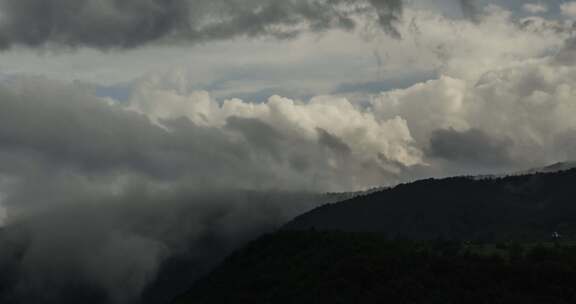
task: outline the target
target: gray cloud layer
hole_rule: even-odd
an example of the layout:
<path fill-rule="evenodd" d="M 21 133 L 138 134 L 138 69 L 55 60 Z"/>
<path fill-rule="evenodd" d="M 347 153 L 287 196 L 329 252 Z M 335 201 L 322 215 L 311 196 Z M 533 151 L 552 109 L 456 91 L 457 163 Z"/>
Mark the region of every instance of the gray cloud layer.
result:
<path fill-rule="evenodd" d="M 84 46 L 107 49 L 112 48 L 129 48 L 160 41 L 177 42 L 199 42 L 243 36 L 253 37 L 268 36 L 279 38 L 289 38 L 305 31 L 322 31 L 335 28 L 352 29 L 357 25 L 356 16 L 372 16 L 389 33 L 397 35 L 394 25 L 402 8 L 402 0 L 288 0 L 284 1 L 268 0 L 1 0 L 0 5 L 0 47 L 5 49 L 17 45 L 36 47 L 51 45 L 70 47 Z"/>

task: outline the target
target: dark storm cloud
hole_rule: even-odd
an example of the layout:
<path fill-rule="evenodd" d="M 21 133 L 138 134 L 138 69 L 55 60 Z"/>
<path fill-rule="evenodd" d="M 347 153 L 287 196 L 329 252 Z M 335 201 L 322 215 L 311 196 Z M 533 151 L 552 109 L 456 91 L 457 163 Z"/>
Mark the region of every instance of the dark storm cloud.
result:
<path fill-rule="evenodd" d="M 53 86 L 41 81 L 36 81 L 37 88 L 44 91 L 44 95 L 35 94 L 31 87 L 26 86 L 15 90 L 7 89 L 10 85 L 19 86 L 14 83 L 2 85 L 0 91 L 0 144 L 2 151 L 16 151 L 21 154 L 40 155 L 46 161 L 60 164 L 64 163 L 90 171 L 107 170 L 117 166 L 132 167 L 147 163 L 147 151 L 162 138 L 165 132 L 153 127 L 144 116 L 119 112 L 95 99 L 88 98 L 79 91 L 70 90 L 63 86 Z"/>
<path fill-rule="evenodd" d="M 257 120 L 230 118 L 227 131 L 243 134 L 243 140 L 239 140 L 227 132 L 212 127 L 199 127 L 186 118 L 162 121 L 164 127 L 159 127 L 143 115 L 130 111 L 118 105 L 109 105 L 79 89 L 40 79 L 26 79 L 0 85 L 0 174 L 14 174 L 28 178 L 47 181 L 26 185 L 32 189 L 21 193 L 56 191 L 58 179 L 51 179 L 50 176 L 72 172 L 81 176 L 105 176 L 128 173 L 167 182 L 177 181 L 186 178 L 189 183 L 203 183 L 213 186 L 222 185 L 228 188 L 245 187 L 251 188 L 282 187 L 293 183 L 280 182 L 271 175 L 276 175 L 283 179 L 281 171 L 272 172 L 271 167 L 262 166 L 265 162 L 282 163 L 289 154 L 278 133 L 271 127 Z M 242 178 L 250 175 L 250 179 Z"/>
<path fill-rule="evenodd" d="M 285 1 L 267 0 L 1 0 L 0 5 L 0 47 L 5 49 L 17 45 L 32 47 L 42 47 L 48 45 L 71 47 L 92 47 L 105 49 L 116 48 L 129 48 L 160 41 L 175 42 L 199 42 L 245 36 L 251 37 L 268 36 L 279 38 L 290 38 L 304 31 L 321 31 L 337 28 L 350 30 L 356 26 L 355 16 L 374 16 L 385 31 L 391 34 L 398 35 L 394 27 L 402 8 L 401 0 L 289 0 Z"/>
<path fill-rule="evenodd" d="M 402 9 L 402 0 L 370 0 L 370 2 L 378 12 L 378 22 L 383 29 L 391 35 L 396 38 L 400 38 L 400 34 L 394 26 L 393 26 L 395 22 L 399 21 L 399 13 Z"/>
<path fill-rule="evenodd" d="M 430 140 L 429 155 L 433 157 L 455 162 L 467 164 L 472 164 L 484 166 L 494 166 L 510 164 L 512 161 L 508 151 L 512 143 L 506 140 L 492 137 L 481 130 L 476 129 L 472 129 L 468 131 L 461 132 L 451 129 L 446 130 L 436 130 L 432 135 Z"/>

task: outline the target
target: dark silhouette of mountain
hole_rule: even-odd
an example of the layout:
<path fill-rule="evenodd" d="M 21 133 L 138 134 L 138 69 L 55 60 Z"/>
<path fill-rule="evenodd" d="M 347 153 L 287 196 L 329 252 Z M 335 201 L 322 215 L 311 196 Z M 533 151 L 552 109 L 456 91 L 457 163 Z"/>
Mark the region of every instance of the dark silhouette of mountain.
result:
<path fill-rule="evenodd" d="M 511 303 L 576 303 L 576 292 L 573 287 L 576 280 L 576 246 L 567 244 L 519 244 L 477 245 L 444 241 L 411 241 L 389 240 L 380 235 L 356 233 L 303 231 L 282 231 L 275 234 L 265 236 L 232 255 L 216 270 L 193 285 L 189 292 L 175 300 L 174 304 L 281 303 L 410 303 L 414 304 L 445 303 Z"/>
<path fill-rule="evenodd" d="M 504 177 L 460 177 L 424 180 L 354 197 L 338 203 L 327 204 L 296 218 L 276 233 L 262 237 L 231 256 L 211 274 L 196 282 L 188 292 L 176 299 L 175 304 L 209 303 L 576 303 L 576 292 L 573 287 L 576 281 L 576 169 L 555 172 L 542 172 Z"/>
<path fill-rule="evenodd" d="M 360 196 L 338 203 L 325 205 L 298 217 L 286 225 L 283 229 L 292 230 L 335 230 L 353 232 L 379 232 L 391 238 L 426 239 L 481 240 L 487 241 L 512 239 L 529 241 L 550 239 L 555 231 L 567 238 L 576 238 L 576 169 L 550 173 L 537 173 L 519 176 L 474 178 L 470 177 L 458 177 L 443 179 L 428 179 Z"/>
<path fill-rule="evenodd" d="M 523 174 L 545 173 L 549 173 L 563 171 L 570 170 L 576 168 L 576 161 L 568 161 L 566 162 L 560 162 L 540 168 L 534 168 L 530 170 L 523 172 Z"/>

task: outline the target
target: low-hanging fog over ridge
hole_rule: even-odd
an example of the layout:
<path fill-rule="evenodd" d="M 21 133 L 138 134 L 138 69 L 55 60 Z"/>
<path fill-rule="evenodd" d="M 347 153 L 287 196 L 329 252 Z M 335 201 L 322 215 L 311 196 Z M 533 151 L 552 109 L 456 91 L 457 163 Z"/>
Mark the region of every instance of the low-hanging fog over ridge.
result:
<path fill-rule="evenodd" d="M 469 5 L 466 19 L 453 19 L 431 11 L 404 8 L 403 18 L 394 18 L 397 45 L 423 55 L 434 68 L 434 77 L 402 88 L 386 89 L 380 93 L 351 91 L 300 98 L 286 97 L 280 92 L 259 103 L 245 98 L 220 98 L 191 84 L 195 68 L 148 74 L 131 83 L 129 96 L 124 100 L 100 96 L 80 81 L 71 83 L 43 76 L 7 75 L 0 85 L 0 204 L 7 214 L 0 242 L 0 272 L 14 273 L 13 281 L 0 290 L 0 300 L 27 302 L 57 302 L 73 283 L 83 288 L 94 288 L 97 294 L 119 304 L 137 300 L 147 285 L 154 281 L 161 265 L 173 255 L 188 254 L 199 262 L 215 262 L 243 242 L 329 200 L 319 193 L 355 191 L 433 176 L 511 172 L 576 158 L 576 107 L 572 98 L 576 92 L 576 71 L 571 21 L 538 16 L 518 17 L 505 9 L 493 6 L 481 11 Z M 21 44 L 32 46 L 55 43 L 102 48 L 138 47 L 168 35 L 160 34 L 126 44 L 107 39 L 76 40 L 78 33 L 64 26 L 79 20 L 52 22 L 57 30 L 32 41 L 0 26 L 0 38 L 11 37 L 6 46 Z M 26 10 L 41 4 L 36 1 L 3 1 L 13 12 L 10 28 L 30 17 Z M 72 2 L 48 1 L 60 9 Z M 117 38 L 132 37 L 129 30 L 118 33 Z M 175 6 L 203 2 L 171 1 Z M 260 2 L 271 7 L 272 1 L 246 1 L 251 5 Z M 298 18 L 308 17 L 298 5 Z M 397 2 L 367 1 L 371 5 Z"/>

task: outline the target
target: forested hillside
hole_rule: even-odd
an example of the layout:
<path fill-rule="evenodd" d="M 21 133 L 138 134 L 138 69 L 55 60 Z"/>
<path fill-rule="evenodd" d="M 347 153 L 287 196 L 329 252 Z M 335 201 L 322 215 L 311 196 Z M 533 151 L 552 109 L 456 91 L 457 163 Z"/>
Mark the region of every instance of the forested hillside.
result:
<path fill-rule="evenodd" d="M 576 280 L 576 246 L 569 243 L 510 243 L 484 244 L 443 241 L 423 241 L 389 240 L 379 235 L 360 233 L 326 232 L 283 232 L 263 237 L 230 257 L 212 274 L 196 283 L 189 292 L 176 300 L 175 304 L 242 303 L 425 303 L 487 303 L 575 303 L 576 291 L 573 287 Z"/>
<path fill-rule="evenodd" d="M 467 241 L 486 241 L 505 240 L 528 241 L 549 240 L 556 232 L 567 240 L 576 237 L 576 169 L 561 172 L 543 173 L 504 177 L 457 177 L 438 180 L 434 179 L 424 180 L 361 196 L 338 203 L 322 206 L 297 218 L 284 227 L 289 230 L 338 230 L 354 232 L 379 232 L 391 238 L 429 239 L 447 239 Z"/>

